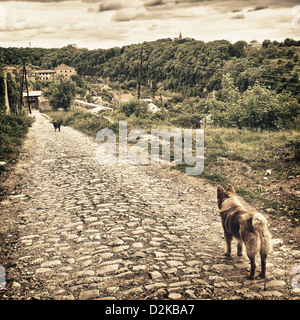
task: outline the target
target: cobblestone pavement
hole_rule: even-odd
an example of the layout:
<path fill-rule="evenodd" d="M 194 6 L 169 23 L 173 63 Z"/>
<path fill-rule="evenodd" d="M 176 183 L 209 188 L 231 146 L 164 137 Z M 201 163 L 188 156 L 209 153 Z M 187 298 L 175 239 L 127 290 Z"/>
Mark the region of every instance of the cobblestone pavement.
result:
<path fill-rule="evenodd" d="M 16 183 L 10 194 L 0 204 L 1 213 L 2 255 L 7 277 L 6 290 L 0 290 L 0 299 L 197 299 L 299 299 L 300 290 L 297 286 L 297 266 L 300 266 L 299 251 L 290 229 L 282 229 L 280 220 L 270 221 L 274 245 L 274 250 L 268 261 L 267 280 L 248 280 L 249 262 L 246 256 L 238 257 L 234 254 L 232 260 L 223 256 L 224 240 L 216 203 L 216 188 L 203 179 L 188 176 L 163 166 L 134 166 L 130 165 L 102 166 L 97 163 L 95 156 L 98 144 L 94 140 L 68 127 L 63 127 L 61 132 L 55 132 L 49 120 L 39 113 L 35 112 L 36 121 L 30 130 L 19 162 L 11 177 Z M 5 244 L 9 244 L 9 249 L 5 249 Z"/>

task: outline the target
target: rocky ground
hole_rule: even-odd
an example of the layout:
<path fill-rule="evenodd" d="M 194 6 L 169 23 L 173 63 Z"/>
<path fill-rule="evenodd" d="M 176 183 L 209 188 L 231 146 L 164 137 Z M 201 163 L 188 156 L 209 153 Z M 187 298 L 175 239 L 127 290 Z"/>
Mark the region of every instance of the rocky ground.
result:
<path fill-rule="evenodd" d="M 248 280 L 249 262 L 246 256 L 237 257 L 235 251 L 232 260 L 223 256 L 224 240 L 216 203 L 216 188 L 203 179 L 187 176 L 166 166 L 99 165 L 96 160 L 97 143 L 92 139 L 68 127 L 63 127 L 61 132 L 55 132 L 49 120 L 39 113 L 35 112 L 36 121 L 30 130 L 19 161 L 6 183 L 8 193 L 0 202 L 0 265 L 4 266 L 6 274 L 6 289 L 0 289 L 0 299 L 144 299 L 299 299 L 300 252 L 294 229 L 281 219 L 270 220 L 270 228 L 273 238 L 274 250 L 268 260 L 267 279 Z"/>

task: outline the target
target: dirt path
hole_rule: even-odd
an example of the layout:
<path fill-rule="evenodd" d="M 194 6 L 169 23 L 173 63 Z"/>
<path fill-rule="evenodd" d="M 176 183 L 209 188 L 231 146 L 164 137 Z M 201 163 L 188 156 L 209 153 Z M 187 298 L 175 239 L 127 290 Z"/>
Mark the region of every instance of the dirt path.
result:
<path fill-rule="evenodd" d="M 290 240 L 282 241 L 281 228 L 272 222 L 271 231 L 274 238 L 274 251 L 269 259 L 267 280 L 248 280 L 249 263 L 246 256 L 227 259 L 222 256 L 224 248 L 223 232 L 217 210 L 215 188 L 204 180 L 186 176 L 162 166 L 100 166 L 96 161 L 95 155 L 98 145 L 90 138 L 67 127 L 55 133 L 49 121 L 36 111 L 36 120 L 28 135 L 21 158 L 9 180 L 11 192 L 0 204 L 0 264 L 6 268 L 6 290 L 0 289 L 0 299 L 209 299 L 299 299 L 300 289 L 295 287 L 297 276 L 296 266 L 300 269 L 299 252 L 291 234 Z"/>

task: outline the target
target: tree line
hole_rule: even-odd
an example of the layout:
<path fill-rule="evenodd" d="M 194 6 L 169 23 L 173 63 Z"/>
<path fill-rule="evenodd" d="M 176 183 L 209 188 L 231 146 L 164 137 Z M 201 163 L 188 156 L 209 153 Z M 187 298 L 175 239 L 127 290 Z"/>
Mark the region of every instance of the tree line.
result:
<path fill-rule="evenodd" d="M 157 96 L 168 92 L 169 98 L 165 106 L 159 101 L 154 102 L 167 109 L 173 123 L 185 127 L 198 127 L 201 119 L 209 116 L 218 126 L 271 130 L 290 129 L 295 128 L 299 114 L 300 91 L 299 74 L 299 58 L 298 49 L 300 41 L 288 39 L 280 43 L 275 41 L 265 40 L 260 48 L 250 46 L 244 41 L 239 41 L 233 44 L 225 40 L 207 42 L 185 39 L 174 41 L 170 39 L 162 39 L 156 41 L 130 45 L 118 48 L 91 50 L 79 49 L 69 46 L 58 49 L 28 48 L 0 48 L 0 62 L 7 65 L 21 65 L 25 63 L 31 68 L 52 69 L 62 63 L 75 67 L 79 75 L 83 76 L 108 78 L 122 88 L 131 90 L 136 88 L 139 77 L 141 48 L 143 48 L 141 82 L 147 92 Z M 87 91 L 87 83 L 79 76 L 74 76 L 71 80 L 61 79 L 56 83 L 48 83 L 45 92 L 54 108 L 68 109 L 76 92 L 85 95 Z M 13 112 L 17 102 L 17 86 L 8 72 L 7 77 L 8 98 Z M 139 116 L 147 114 L 140 111 L 140 103 L 136 101 L 124 106 L 124 110 L 128 110 Z M 3 74 L 0 69 L 0 109 L 4 110 L 5 106 Z M 156 119 L 167 115 L 155 115 Z"/>
<path fill-rule="evenodd" d="M 289 92 L 300 101 L 299 60 L 297 49 L 300 45 L 300 41 L 296 41 L 292 39 L 286 39 L 282 42 L 265 40 L 260 48 L 251 47 L 244 41 L 238 41 L 233 44 L 225 40 L 218 40 L 205 43 L 205 42 L 192 39 L 185 39 L 174 41 L 170 39 L 161 39 L 156 41 L 130 45 L 118 48 L 90 50 L 86 49 L 77 49 L 71 46 L 67 46 L 59 49 L 29 48 L 0 48 L 0 62 L 6 65 L 21 65 L 25 63 L 33 68 L 52 69 L 62 63 L 75 67 L 78 73 L 85 76 L 106 77 L 113 81 L 119 81 L 125 88 L 136 87 L 139 75 L 140 51 L 143 46 L 142 85 L 150 87 L 154 94 L 161 90 L 168 90 L 180 92 L 186 97 L 195 96 L 204 97 L 221 87 L 222 75 L 230 73 L 235 85 L 240 92 L 244 92 L 258 81 L 263 85 L 279 93 L 285 91 Z"/>

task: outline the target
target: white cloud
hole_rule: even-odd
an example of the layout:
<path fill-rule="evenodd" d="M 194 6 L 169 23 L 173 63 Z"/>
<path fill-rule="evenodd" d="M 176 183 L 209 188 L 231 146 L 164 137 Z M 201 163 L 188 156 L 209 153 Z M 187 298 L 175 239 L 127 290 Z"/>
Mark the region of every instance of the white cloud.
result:
<path fill-rule="evenodd" d="M 116 11 L 116 13 L 112 16 L 112 20 L 115 21 L 129 21 L 145 17 L 147 13 L 146 9 L 142 7 L 143 8 L 127 8 Z"/>

